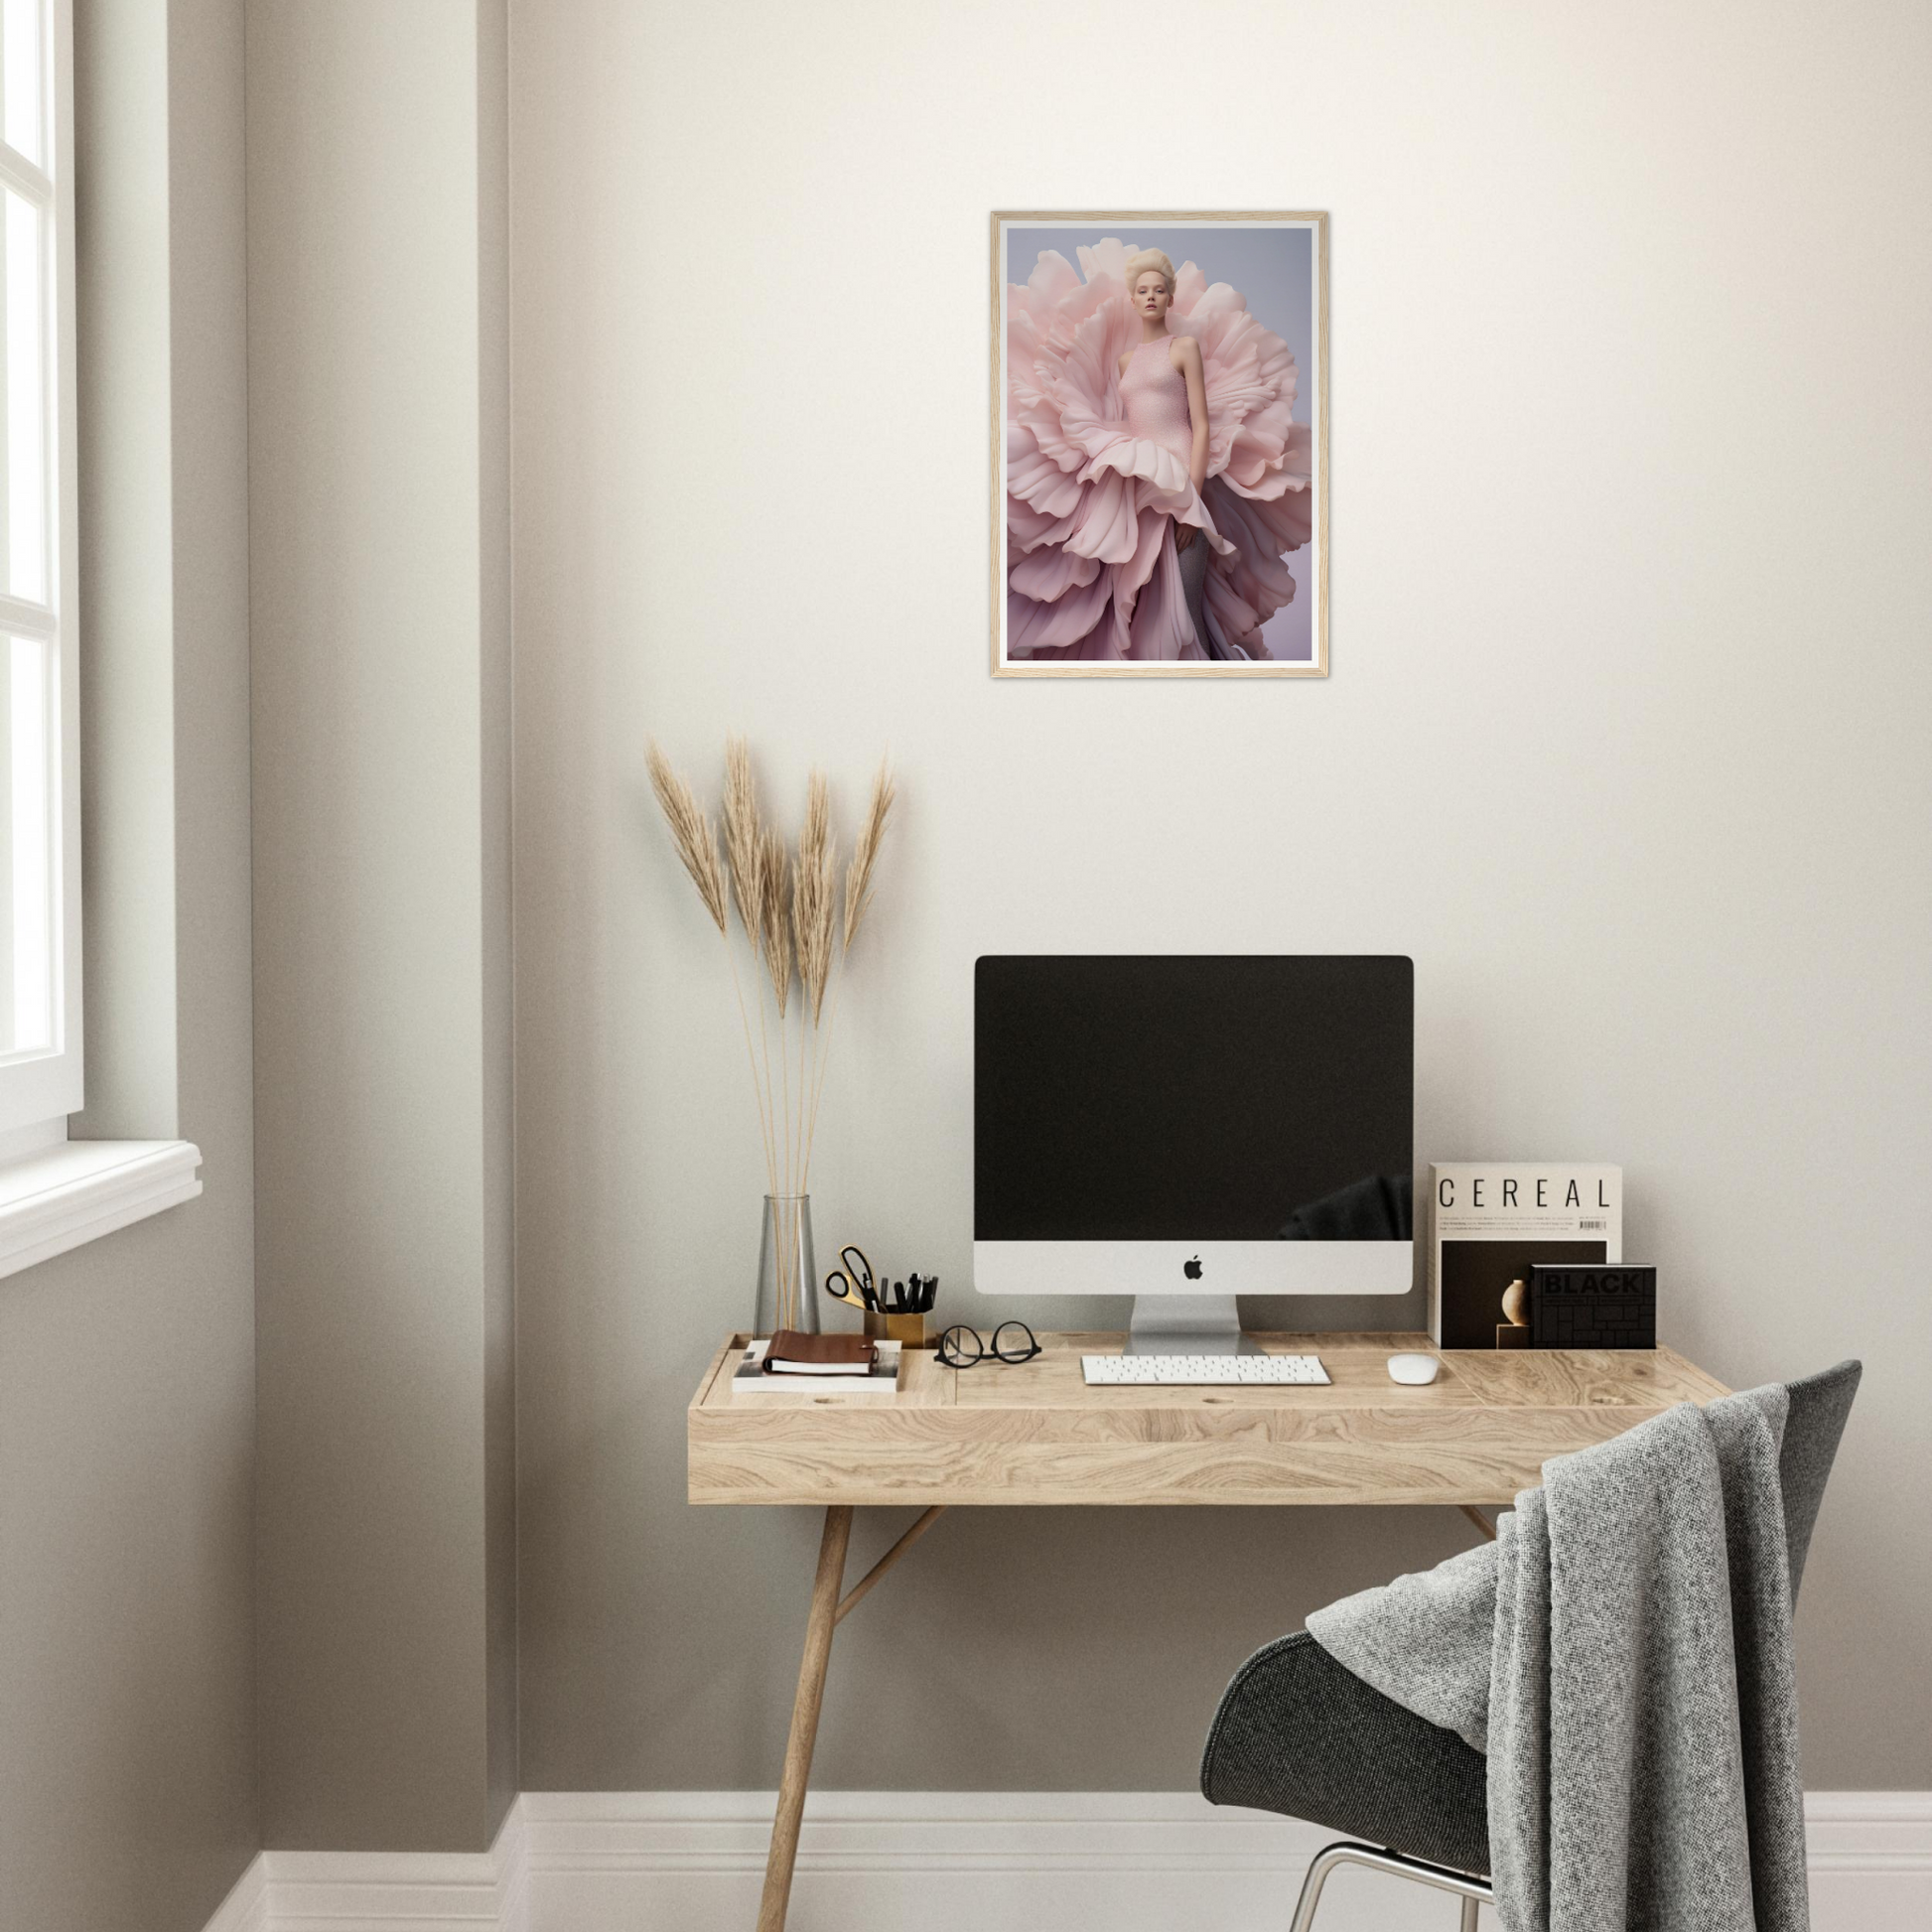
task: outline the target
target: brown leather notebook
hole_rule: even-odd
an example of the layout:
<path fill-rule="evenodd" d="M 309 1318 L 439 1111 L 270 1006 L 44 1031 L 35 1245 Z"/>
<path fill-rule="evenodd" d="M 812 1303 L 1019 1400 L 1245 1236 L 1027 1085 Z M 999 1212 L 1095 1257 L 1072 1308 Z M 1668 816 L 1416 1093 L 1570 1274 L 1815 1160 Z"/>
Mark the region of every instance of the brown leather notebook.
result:
<path fill-rule="evenodd" d="M 842 1374 L 871 1368 L 878 1358 L 875 1340 L 862 1334 L 810 1334 L 781 1328 L 771 1338 L 763 1362 L 765 1373 L 810 1375 L 815 1374 Z"/>

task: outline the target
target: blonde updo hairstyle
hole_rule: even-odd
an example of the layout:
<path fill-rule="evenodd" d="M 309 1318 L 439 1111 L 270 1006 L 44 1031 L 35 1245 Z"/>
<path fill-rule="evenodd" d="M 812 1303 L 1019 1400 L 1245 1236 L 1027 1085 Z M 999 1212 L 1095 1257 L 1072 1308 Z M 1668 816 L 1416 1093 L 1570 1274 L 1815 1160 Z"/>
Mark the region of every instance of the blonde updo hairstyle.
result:
<path fill-rule="evenodd" d="M 1175 272 L 1169 256 L 1159 249 L 1142 249 L 1129 259 L 1126 270 L 1126 285 L 1131 294 L 1141 276 L 1151 271 L 1158 271 L 1165 279 L 1168 295 L 1172 300 L 1176 288 Z"/>

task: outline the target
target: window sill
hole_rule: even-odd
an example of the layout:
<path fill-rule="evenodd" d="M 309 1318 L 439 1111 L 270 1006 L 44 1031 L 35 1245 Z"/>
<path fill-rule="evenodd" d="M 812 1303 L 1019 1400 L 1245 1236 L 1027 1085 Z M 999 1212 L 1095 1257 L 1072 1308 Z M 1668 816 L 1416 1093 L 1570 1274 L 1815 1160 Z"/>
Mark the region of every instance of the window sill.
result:
<path fill-rule="evenodd" d="M 200 1149 L 184 1141 L 77 1141 L 63 1143 L 0 1167 L 0 1277 L 12 1274 L 202 1194 Z"/>

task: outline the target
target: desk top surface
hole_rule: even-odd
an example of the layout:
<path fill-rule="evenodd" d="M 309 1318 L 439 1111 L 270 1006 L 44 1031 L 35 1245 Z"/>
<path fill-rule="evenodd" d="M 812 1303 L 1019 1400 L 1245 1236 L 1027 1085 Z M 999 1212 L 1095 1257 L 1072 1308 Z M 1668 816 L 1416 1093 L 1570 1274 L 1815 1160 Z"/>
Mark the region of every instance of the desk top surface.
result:
<path fill-rule="evenodd" d="M 747 1337 L 732 1335 L 713 1356 L 688 1411 L 689 1499 L 694 1503 L 1064 1504 L 1505 1503 L 1539 1482 L 1542 1460 L 1610 1438 L 1684 1400 L 1702 1403 L 1726 1392 L 1722 1384 L 1673 1351 L 1444 1351 L 1438 1381 L 1420 1388 L 1392 1383 L 1385 1368 L 1392 1352 L 1435 1352 L 1426 1336 L 1410 1333 L 1262 1334 L 1253 1337 L 1266 1351 L 1315 1353 L 1332 1379 L 1328 1386 L 1171 1387 L 1085 1385 L 1079 1355 L 1120 1350 L 1120 1333 L 1040 1333 L 1043 1354 L 1031 1362 L 946 1369 L 929 1350 L 908 1350 L 897 1395 L 732 1397 L 728 1381 Z"/>

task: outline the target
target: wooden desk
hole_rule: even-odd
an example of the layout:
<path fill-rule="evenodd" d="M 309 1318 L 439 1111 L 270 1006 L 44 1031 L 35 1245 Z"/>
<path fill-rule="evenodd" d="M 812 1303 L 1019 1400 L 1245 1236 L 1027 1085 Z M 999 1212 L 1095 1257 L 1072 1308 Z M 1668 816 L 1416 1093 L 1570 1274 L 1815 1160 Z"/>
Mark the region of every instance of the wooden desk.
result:
<path fill-rule="evenodd" d="M 1030 1363 L 948 1370 L 928 1351 L 908 1351 L 898 1395 L 732 1397 L 728 1380 L 748 1337 L 734 1334 L 714 1355 L 688 1411 L 688 1497 L 696 1505 L 823 1505 L 826 1514 L 758 1930 L 782 1932 L 833 1629 L 948 1506 L 1446 1505 L 1459 1508 L 1488 1536 L 1495 1532 L 1477 1506 L 1505 1505 L 1540 1481 L 1543 1460 L 1609 1439 L 1679 1403 L 1723 1396 L 1725 1386 L 1670 1350 L 1445 1352 L 1438 1381 L 1422 1388 L 1395 1385 L 1385 1371 L 1389 1353 L 1432 1350 L 1426 1335 L 1398 1333 L 1268 1334 L 1255 1337 L 1267 1351 L 1316 1353 L 1332 1378 L 1329 1387 L 1086 1387 L 1079 1355 L 1120 1349 L 1119 1333 L 1040 1334 L 1044 1353 Z M 841 1596 L 853 1508 L 862 1506 L 917 1506 L 924 1511 L 862 1581 Z"/>

